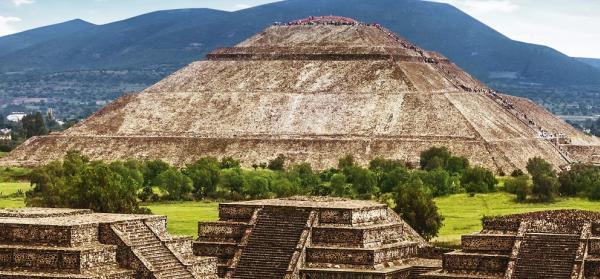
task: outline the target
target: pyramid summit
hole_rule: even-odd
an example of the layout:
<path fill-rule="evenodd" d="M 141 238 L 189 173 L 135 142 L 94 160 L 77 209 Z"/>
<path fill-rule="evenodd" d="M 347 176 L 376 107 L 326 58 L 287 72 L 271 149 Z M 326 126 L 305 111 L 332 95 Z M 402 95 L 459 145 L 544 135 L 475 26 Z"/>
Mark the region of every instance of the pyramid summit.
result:
<path fill-rule="evenodd" d="M 0 162 L 5 165 L 37 165 L 61 158 L 69 150 L 78 150 L 93 159 L 112 160 L 130 159 L 161 159 L 179 165 L 190 163 L 204 156 L 233 157 L 248 166 L 267 161 L 283 153 L 291 162 L 308 162 L 318 168 L 335 167 L 338 158 L 351 153 L 361 163 L 380 157 L 417 162 L 420 152 L 433 146 L 446 146 L 454 153 L 468 157 L 473 163 L 495 169 L 511 170 L 524 167 L 529 157 L 540 156 L 557 166 L 579 161 L 600 163 L 600 140 L 580 132 L 528 100 L 497 93 L 472 77 L 440 54 L 426 51 L 377 24 L 367 24 L 343 17 L 328 16 L 311 18 L 285 23 L 276 23 L 236 46 L 214 50 L 203 61 L 195 62 L 139 93 L 122 97 L 75 126 L 61 133 L 30 139 Z"/>

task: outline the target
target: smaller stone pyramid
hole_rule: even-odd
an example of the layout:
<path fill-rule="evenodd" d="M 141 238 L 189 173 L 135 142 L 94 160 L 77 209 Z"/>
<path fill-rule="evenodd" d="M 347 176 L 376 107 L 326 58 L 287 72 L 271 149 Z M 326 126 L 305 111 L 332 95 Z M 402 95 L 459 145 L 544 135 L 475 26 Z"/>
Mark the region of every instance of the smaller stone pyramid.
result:
<path fill-rule="evenodd" d="M 199 227 L 199 238 L 194 244 L 194 254 L 198 256 L 210 256 L 219 258 L 218 270 L 220 278 L 263 278 L 267 279 L 296 278 L 326 279 L 333 278 L 356 279 L 369 278 L 419 278 L 420 274 L 441 268 L 441 262 L 436 257 L 435 250 L 395 213 L 384 205 L 368 201 L 355 201 L 332 198 L 294 197 L 295 198 L 265 200 L 220 204 L 220 220 L 216 222 L 200 222 Z"/>
<path fill-rule="evenodd" d="M 113 214 L 98 214 L 88 210 L 37 208 L 26 208 L 22 209 L 0 209 L 0 279 L 121 279 L 165 279 L 170 278 L 193 279 L 217 279 L 217 259 L 210 257 L 197 257 L 193 255 L 191 238 L 170 236 L 166 230 L 166 217 L 162 216 Z"/>
<path fill-rule="evenodd" d="M 569 210 L 559 210 L 528 213 L 492 218 L 488 218 L 483 221 L 483 230 L 479 233 L 462 236 L 462 250 L 448 253 L 443 256 L 443 269 L 421 275 L 422 279 L 476 278 L 483 279 L 527 279 L 531 278 L 558 279 L 585 278 L 600 278 L 600 214 L 596 212 Z"/>

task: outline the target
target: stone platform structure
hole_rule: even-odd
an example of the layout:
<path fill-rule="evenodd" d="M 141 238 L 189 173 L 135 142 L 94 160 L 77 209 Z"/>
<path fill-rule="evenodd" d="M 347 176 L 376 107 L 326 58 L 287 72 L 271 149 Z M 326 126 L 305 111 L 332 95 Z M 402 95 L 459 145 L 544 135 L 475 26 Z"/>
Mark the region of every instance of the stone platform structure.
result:
<path fill-rule="evenodd" d="M 600 278 L 600 213 L 570 210 L 561 210 L 530 213 L 483 219 L 483 230 L 479 233 L 462 236 L 462 250 L 448 253 L 443 256 L 443 270 L 431 272 L 421 276 L 425 279 L 471 278 L 490 279 L 496 278 L 517 279 L 525 278 L 534 279 L 559 279 Z"/>
<path fill-rule="evenodd" d="M 26 208 L 20 209 L 0 210 L 0 278 L 23 279 L 83 278 L 90 279 L 165 279 L 173 278 L 194 279 L 216 279 L 217 263 L 216 258 L 206 257 L 197 257 L 192 254 L 192 238 L 173 237 L 166 232 L 166 218 L 162 216 L 105 214 L 97 214 L 87 210 Z"/>
<path fill-rule="evenodd" d="M 224 278 L 277 278 L 334 279 L 380 279 L 417 278 L 420 274 L 440 268 L 441 261 L 435 258 L 432 247 L 395 213 L 384 205 L 366 201 L 352 201 L 330 198 L 292 198 L 220 204 L 220 221 L 199 223 L 199 235 L 193 246 L 194 254 L 198 256 L 218 257 L 219 277 Z"/>

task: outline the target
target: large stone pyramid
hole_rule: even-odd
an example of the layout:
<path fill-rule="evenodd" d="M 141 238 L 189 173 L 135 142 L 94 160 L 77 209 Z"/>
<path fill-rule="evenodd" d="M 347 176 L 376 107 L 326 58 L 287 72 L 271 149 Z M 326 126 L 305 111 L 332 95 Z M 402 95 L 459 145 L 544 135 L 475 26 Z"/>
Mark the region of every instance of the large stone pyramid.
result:
<path fill-rule="evenodd" d="M 476 164 L 507 171 L 523 167 L 530 157 L 541 156 L 559 167 L 575 161 L 600 161 L 600 141 L 581 133 L 528 100 L 498 94 L 473 78 L 440 54 L 425 51 L 376 24 L 362 24 L 350 19 L 335 17 L 312 17 L 305 20 L 272 26 L 234 47 L 215 50 L 203 61 L 195 62 L 142 92 L 120 98 L 78 125 L 64 132 L 29 140 L 3 160 L 4 165 L 36 165 L 61 158 L 67 150 L 77 149 L 94 159 L 112 160 L 132 158 L 147 159 L 159 158 L 180 165 L 191 162 L 203 156 L 231 156 L 241 160 L 246 165 L 263 162 L 282 154 L 293 162 L 306 161 L 320 168 L 336 165 L 338 158 L 351 153 L 362 164 L 377 156 L 418 162 L 419 152 L 432 146 L 446 146 L 455 153 L 467 156 Z"/>

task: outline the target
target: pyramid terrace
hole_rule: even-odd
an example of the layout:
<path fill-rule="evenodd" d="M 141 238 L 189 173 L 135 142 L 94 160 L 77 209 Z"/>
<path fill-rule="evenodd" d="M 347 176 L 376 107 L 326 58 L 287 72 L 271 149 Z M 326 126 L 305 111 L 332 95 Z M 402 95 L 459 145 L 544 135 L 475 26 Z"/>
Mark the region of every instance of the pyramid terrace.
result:
<path fill-rule="evenodd" d="M 491 278 L 600 278 L 600 213 L 568 210 L 531 213 L 484 219 L 482 232 L 463 236 L 461 250 L 453 251 L 432 247 L 395 213 L 385 205 L 364 201 L 352 201 L 332 198 L 295 197 L 291 198 L 220 204 L 218 221 L 198 223 L 198 238 L 174 237 L 166 232 L 165 216 L 100 214 L 84 210 L 31 208 L 0 210 L 0 278 L 244 278 L 362 279 L 367 278 L 396 279 Z"/>
<path fill-rule="evenodd" d="M 316 168 L 323 169 L 336 165 L 337 159 L 351 153 L 361 165 L 379 156 L 418 164 L 420 152 L 434 146 L 447 146 L 453 154 L 465 156 L 473 163 L 494 170 L 510 171 L 523 168 L 530 157 L 539 156 L 556 166 L 566 166 L 575 162 L 600 162 L 600 139 L 584 134 L 527 99 L 500 94 L 475 79 L 441 54 L 424 50 L 378 24 L 367 24 L 343 17 L 312 17 L 287 23 L 277 23 L 233 47 L 217 49 L 207 55 L 206 60 L 195 62 L 139 93 L 125 96 L 115 101 L 79 124 L 63 132 L 31 139 L 0 161 L 1 166 L 35 166 L 63 158 L 67 150 L 77 150 L 94 160 L 160 159 L 179 166 L 193 162 L 204 156 L 233 157 L 248 167 L 283 155 L 292 163 L 309 162 Z"/>

